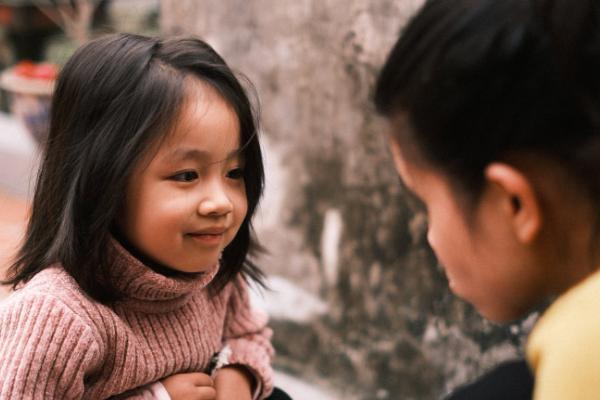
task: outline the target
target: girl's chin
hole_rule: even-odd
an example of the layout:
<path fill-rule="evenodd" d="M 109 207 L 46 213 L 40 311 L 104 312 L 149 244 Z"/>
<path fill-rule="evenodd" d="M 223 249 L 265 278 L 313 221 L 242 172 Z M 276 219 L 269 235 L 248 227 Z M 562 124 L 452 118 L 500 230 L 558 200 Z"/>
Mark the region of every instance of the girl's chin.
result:
<path fill-rule="evenodd" d="M 215 261 L 215 262 L 203 267 L 193 266 L 185 267 L 176 269 L 180 272 L 194 274 L 203 273 L 209 271 L 216 265 L 218 261 Z"/>
<path fill-rule="evenodd" d="M 180 273 L 195 274 L 203 273 L 212 270 L 219 261 L 218 257 L 213 258 L 208 260 L 204 259 L 192 264 L 178 265 L 174 266 L 172 265 L 168 267 L 175 271 Z"/>

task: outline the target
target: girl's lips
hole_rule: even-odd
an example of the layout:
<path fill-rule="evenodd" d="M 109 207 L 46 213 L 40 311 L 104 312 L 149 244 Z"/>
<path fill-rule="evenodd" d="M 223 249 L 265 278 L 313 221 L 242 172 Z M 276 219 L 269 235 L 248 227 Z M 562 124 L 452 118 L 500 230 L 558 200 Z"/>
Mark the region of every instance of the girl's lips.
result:
<path fill-rule="evenodd" d="M 223 226 L 213 226 L 211 227 L 207 227 L 207 228 L 191 231 L 187 234 L 194 235 L 201 235 L 210 234 L 214 235 L 219 234 L 224 234 L 224 233 L 227 229 L 227 227 Z"/>
<path fill-rule="evenodd" d="M 224 232 L 219 233 L 191 233 L 187 235 L 197 242 L 206 245 L 216 245 L 220 244 L 224 236 Z"/>

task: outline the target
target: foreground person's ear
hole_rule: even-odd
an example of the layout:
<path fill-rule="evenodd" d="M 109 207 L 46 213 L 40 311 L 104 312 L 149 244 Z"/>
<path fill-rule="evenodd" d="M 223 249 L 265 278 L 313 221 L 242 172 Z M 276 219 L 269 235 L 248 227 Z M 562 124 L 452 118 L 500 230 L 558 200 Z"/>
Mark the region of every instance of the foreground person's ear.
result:
<path fill-rule="evenodd" d="M 509 219 L 516 238 L 524 244 L 529 244 L 536 238 L 541 228 L 542 222 L 542 213 L 540 200 L 534 189 L 532 182 L 518 169 L 508 164 L 498 162 L 494 162 L 487 166 L 485 170 L 485 177 L 488 184 L 495 185 L 499 192 L 500 199 L 503 209 Z"/>

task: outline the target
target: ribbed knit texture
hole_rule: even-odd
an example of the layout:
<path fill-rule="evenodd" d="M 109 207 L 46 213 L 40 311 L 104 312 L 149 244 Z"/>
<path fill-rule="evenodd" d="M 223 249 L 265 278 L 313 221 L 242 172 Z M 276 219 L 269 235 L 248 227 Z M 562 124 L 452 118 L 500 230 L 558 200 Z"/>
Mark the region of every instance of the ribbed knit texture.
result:
<path fill-rule="evenodd" d="M 128 298 L 109 308 L 90 299 L 60 265 L 53 266 L 39 273 L 28 283 L 0 304 L 0 399 L 103 399 L 113 396 L 132 399 L 138 397 L 135 389 L 176 373 L 205 371 L 213 354 L 228 344 L 232 350 L 230 363 L 242 364 L 250 368 L 260 381 L 262 399 L 272 391 L 272 371 L 270 365 L 273 350 L 270 343 L 271 331 L 266 325 L 267 316 L 251 309 L 246 285 L 241 277 L 230 283 L 216 296 L 210 296 L 206 287 L 217 272 L 217 267 L 195 279 L 169 278 L 156 273 L 141 263 L 115 242 L 116 256 L 114 267 L 116 284 L 127 293 Z"/>

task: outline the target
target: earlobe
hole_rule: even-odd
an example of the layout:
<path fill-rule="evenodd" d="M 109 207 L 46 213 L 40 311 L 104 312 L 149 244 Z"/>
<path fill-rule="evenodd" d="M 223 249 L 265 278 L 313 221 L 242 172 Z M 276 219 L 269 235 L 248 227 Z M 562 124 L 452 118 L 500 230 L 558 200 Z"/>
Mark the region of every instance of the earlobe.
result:
<path fill-rule="evenodd" d="M 530 179 L 519 170 L 511 165 L 503 163 L 495 162 L 487 166 L 485 170 L 485 177 L 488 183 L 494 185 L 500 190 L 499 194 L 501 197 L 500 201 L 504 203 L 504 207 L 517 239 L 523 243 L 528 244 L 535 240 L 540 231 L 542 222 L 542 212 L 539 198 Z"/>

